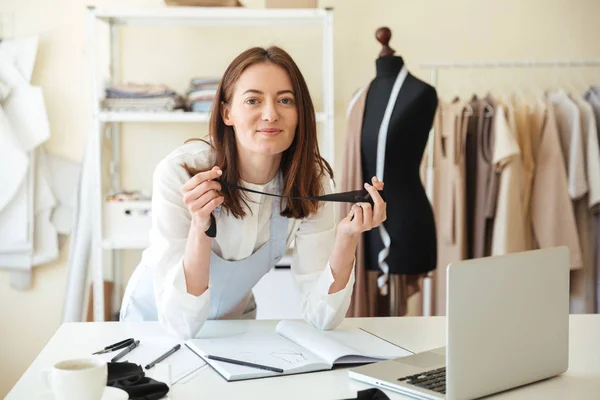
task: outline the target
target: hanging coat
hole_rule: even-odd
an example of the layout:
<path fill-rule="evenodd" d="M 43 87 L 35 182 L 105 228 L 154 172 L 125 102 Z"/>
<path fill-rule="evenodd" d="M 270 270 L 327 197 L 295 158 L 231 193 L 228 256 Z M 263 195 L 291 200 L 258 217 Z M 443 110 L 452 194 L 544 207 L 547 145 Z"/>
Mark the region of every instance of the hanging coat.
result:
<path fill-rule="evenodd" d="M 470 113 L 467 104 L 459 100 L 449 103 L 440 99 L 434 122 L 434 190 L 432 203 L 437 227 L 438 261 L 434 276 L 434 315 L 445 315 L 446 307 L 446 269 L 449 263 L 465 259 L 467 254 L 466 211 L 466 188 L 465 169 L 466 159 L 465 155 L 467 126 Z"/>
<path fill-rule="evenodd" d="M 55 260 L 58 256 L 56 231 L 50 220 L 52 210 L 56 202 L 46 175 L 37 173 L 40 169 L 44 170 L 45 164 L 37 165 L 38 147 L 49 138 L 50 130 L 41 87 L 31 86 L 30 81 L 37 48 L 37 38 L 6 39 L 0 43 L 0 81 L 4 89 L 1 104 L 4 120 L 0 122 L 1 127 L 10 126 L 11 130 L 3 129 L 0 141 L 8 142 L 12 141 L 13 145 L 3 149 L 3 158 L 17 160 L 17 178 L 9 178 L 10 185 L 8 192 L 14 192 L 13 196 L 6 195 L 0 198 L 0 205 L 5 204 L 0 209 L 0 266 L 18 270 L 11 277 L 11 285 L 20 288 L 28 288 L 31 283 L 30 271 L 32 266 Z M 27 157 L 25 174 L 20 179 L 18 174 L 23 174 L 23 154 Z"/>
<path fill-rule="evenodd" d="M 0 108 L 0 181 L 3 187 L 0 193 L 0 213 L 14 197 L 25 179 L 29 161 L 27 154 L 18 140 L 15 132 L 2 108 Z M 9 87 L 4 84 L 0 84 L 0 104 L 4 102 L 10 91 Z"/>
<path fill-rule="evenodd" d="M 543 99 L 535 106 L 531 117 L 533 154 L 536 166 L 533 179 L 531 195 L 531 214 L 534 237 L 534 247 L 542 248 L 566 245 L 570 250 L 571 269 L 580 268 L 582 264 L 581 252 L 573 210 L 573 206 L 568 193 L 567 174 L 561 149 L 559 136 L 553 107 L 547 99 Z"/>

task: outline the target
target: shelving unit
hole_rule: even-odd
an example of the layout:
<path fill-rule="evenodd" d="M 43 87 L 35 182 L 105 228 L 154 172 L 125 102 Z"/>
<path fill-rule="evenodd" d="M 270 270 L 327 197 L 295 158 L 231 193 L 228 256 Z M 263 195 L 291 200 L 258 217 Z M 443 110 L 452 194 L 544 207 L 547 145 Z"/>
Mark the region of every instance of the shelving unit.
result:
<path fill-rule="evenodd" d="M 120 83 L 118 27 L 138 25 L 167 27 L 186 26 L 212 26 L 233 27 L 251 26 L 274 27 L 312 26 L 322 27 L 322 93 L 323 109 L 317 113 L 316 118 L 320 126 L 322 149 L 323 156 L 333 165 L 334 160 L 333 51 L 333 11 L 329 9 L 259 9 L 237 8 L 169 7 L 165 6 L 145 9 L 109 9 L 88 7 L 86 20 L 87 30 L 87 54 L 90 73 L 90 84 L 92 104 L 92 114 L 89 129 L 89 142 L 93 147 L 93 210 L 92 261 L 93 277 L 94 321 L 102 321 L 104 317 L 104 293 L 103 288 L 105 259 L 109 259 L 114 275 L 116 291 L 121 286 L 119 249 L 144 249 L 148 244 L 148 238 L 142 234 L 118 239 L 107 237 L 106 220 L 106 194 L 103 190 L 103 163 L 107 161 L 109 165 L 111 190 L 120 190 L 120 146 L 121 124 L 133 122 L 162 123 L 207 123 L 210 114 L 178 111 L 172 112 L 141 112 L 107 111 L 100 108 L 101 93 L 99 83 L 103 80 L 98 74 L 98 47 L 97 38 L 99 22 L 108 25 L 109 30 L 108 39 L 110 58 L 110 83 Z M 102 143 L 105 133 L 111 141 L 111 156 L 109 160 L 105 160 Z M 151 202 L 136 202 L 136 206 L 149 207 Z M 280 264 L 289 263 L 289 257 L 284 257 Z"/>

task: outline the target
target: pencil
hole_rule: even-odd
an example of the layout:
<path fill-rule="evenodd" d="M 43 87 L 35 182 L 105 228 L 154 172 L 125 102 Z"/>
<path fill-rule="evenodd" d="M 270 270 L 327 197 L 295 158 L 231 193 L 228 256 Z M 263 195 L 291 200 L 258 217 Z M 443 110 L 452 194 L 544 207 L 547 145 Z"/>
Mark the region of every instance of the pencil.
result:
<path fill-rule="evenodd" d="M 210 359 L 244 366 L 267 370 L 275 372 L 282 373 L 285 371 L 283 369 L 274 367 L 257 364 L 239 360 L 231 359 L 213 355 L 206 356 Z"/>

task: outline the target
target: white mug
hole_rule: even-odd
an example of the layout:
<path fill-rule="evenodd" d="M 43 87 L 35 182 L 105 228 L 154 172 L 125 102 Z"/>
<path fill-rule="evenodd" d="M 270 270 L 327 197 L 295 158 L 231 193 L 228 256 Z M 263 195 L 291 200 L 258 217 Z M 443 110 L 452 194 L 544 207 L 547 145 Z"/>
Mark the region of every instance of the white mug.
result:
<path fill-rule="evenodd" d="M 42 375 L 43 382 L 52 390 L 56 400 L 101 400 L 107 384 L 107 363 L 101 359 L 89 358 L 82 358 L 62 361 L 55 364 L 52 368 L 43 370 Z"/>

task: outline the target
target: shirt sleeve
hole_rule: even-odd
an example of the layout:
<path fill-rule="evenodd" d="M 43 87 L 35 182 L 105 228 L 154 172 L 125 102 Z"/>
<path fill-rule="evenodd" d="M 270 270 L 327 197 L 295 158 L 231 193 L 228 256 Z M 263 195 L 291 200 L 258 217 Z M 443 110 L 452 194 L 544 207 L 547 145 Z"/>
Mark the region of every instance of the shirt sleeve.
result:
<path fill-rule="evenodd" d="M 333 294 L 328 294 L 329 289 L 334 280 L 330 265 L 329 260 L 335 241 L 336 227 L 333 202 L 325 202 L 320 205 L 319 211 L 303 220 L 296 233 L 291 269 L 296 286 L 299 291 L 304 318 L 313 326 L 321 330 L 334 329 L 343 321 L 350 303 L 355 279 L 354 264 L 347 285 L 341 290 Z M 331 193 L 330 186 L 327 182 L 325 193 Z"/>
<path fill-rule="evenodd" d="M 152 226 L 150 232 L 150 244 L 144 255 L 144 264 L 153 271 L 154 291 L 158 318 L 161 324 L 168 332 L 184 339 L 195 336 L 202 327 L 208 316 L 210 305 L 210 288 L 201 295 L 197 296 L 187 293 L 185 277 L 182 260 L 185 250 L 191 222 L 191 217 L 183 202 L 180 188 L 188 179 L 187 173 L 181 166 L 178 159 L 165 159 L 159 163 L 153 175 L 152 214 Z"/>

